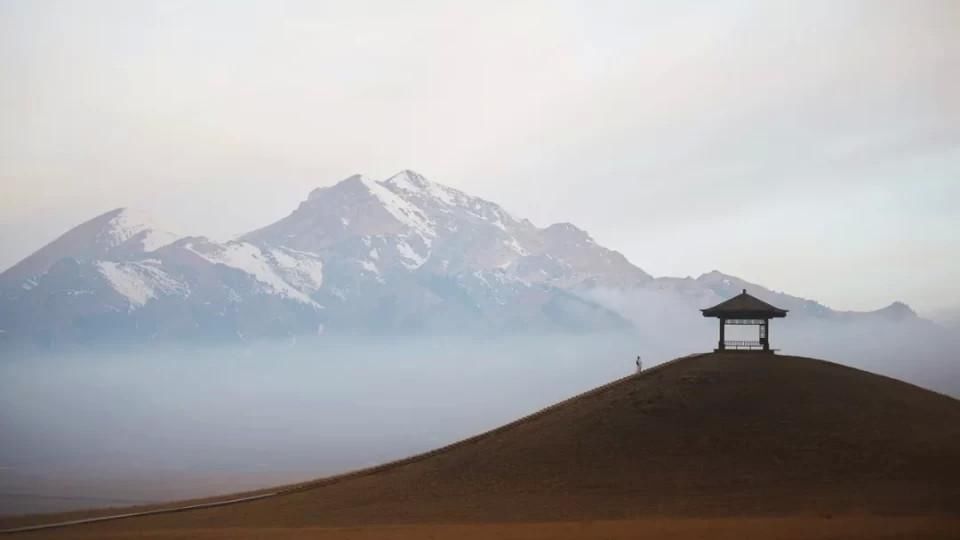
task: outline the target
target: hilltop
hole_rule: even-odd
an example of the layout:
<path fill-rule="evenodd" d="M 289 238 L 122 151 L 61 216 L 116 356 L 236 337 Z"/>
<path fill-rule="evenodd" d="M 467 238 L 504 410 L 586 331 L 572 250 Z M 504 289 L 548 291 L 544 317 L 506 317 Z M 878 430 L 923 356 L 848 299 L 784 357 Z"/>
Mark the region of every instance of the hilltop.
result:
<path fill-rule="evenodd" d="M 960 401 L 892 379 L 822 361 L 797 357 L 742 353 L 715 353 L 685 358 L 597 389 L 515 423 L 433 453 L 361 473 L 303 484 L 280 496 L 226 506 L 61 529 L 61 535 L 151 530 L 357 526 L 397 524 L 536 522 L 700 518 L 761 518 L 765 516 L 881 515 L 960 516 Z"/>

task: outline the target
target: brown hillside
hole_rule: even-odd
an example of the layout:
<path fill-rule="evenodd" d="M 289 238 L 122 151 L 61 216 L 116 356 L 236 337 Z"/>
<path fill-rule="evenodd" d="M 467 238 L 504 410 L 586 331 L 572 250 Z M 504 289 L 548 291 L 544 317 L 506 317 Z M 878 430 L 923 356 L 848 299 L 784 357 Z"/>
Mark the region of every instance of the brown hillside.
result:
<path fill-rule="evenodd" d="M 720 353 L 688 358 L 625 380 L 565 403 L 545 413 L 420 460 L 270 498 L 233 505 L 78 526 L 45 533 L 53 536 L 130 530 L 342 526 L 408 523 L 607 520 L 638 519 L 656 516 L 715 518 L 738 516 L 873 514 L 960 515 L 960 401 L 891 379 L 817 360 L 752 353 Z"/>

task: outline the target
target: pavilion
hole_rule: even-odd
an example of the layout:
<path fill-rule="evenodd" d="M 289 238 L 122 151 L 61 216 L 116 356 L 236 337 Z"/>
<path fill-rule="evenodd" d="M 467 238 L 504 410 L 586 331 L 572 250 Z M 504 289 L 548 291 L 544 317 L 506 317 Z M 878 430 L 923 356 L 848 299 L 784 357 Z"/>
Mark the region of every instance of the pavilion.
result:
<path fill-rule="evenodd" d="M 765 352 L 771 351 L 769 337 L 769 319 L 774 318 L 781 318 L 786 317 L 788 310 L 778 308 L 750 295 L 743 289 L 742 293 L 715 306 L 701 310 L 704 317 L 714 317 L 719 318 L 719 341 L 716 353 L 730 349 L 739 350 L 753 350 Z M 725 339 L 725 325 L 747 325 L 759 327 L 758 339 L 754 341 L 729 341 Z"/>

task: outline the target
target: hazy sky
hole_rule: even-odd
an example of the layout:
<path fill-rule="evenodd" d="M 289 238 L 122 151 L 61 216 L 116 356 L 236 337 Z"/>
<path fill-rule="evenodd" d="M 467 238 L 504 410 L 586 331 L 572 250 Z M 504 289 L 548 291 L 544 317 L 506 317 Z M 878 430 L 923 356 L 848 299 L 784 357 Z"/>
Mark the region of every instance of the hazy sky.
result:
<path fill-rule="evenodd" d="M 357 171 L 381 178 L 405 168 L 494 201 L 542 226 L 558 221 L 574 222 L 654 275 L 696 275 L 714 268 L 843 309 L 872 309 L 900 298 L 926 313 L 960 303 L 960 2 L 639 2 L 563 1 L 396 2 L 0 1 L 0 266 L 6 267 L 78 222 L 120 205 L 145 209 L 176 231 L 227 238 L 285 216 L 313 187 L 330 184 Z"/>

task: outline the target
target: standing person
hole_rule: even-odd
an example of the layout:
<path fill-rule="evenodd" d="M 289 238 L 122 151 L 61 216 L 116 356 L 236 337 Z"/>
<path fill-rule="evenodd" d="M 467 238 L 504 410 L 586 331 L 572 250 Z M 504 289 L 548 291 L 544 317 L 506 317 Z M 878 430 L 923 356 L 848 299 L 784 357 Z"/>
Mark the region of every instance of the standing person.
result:
<path fill-rule="evenodd" d="M 642 364 L 640 355 L 638 355 L 636 359 L 636 368 L 638 374 L 642 371 Z"/>

